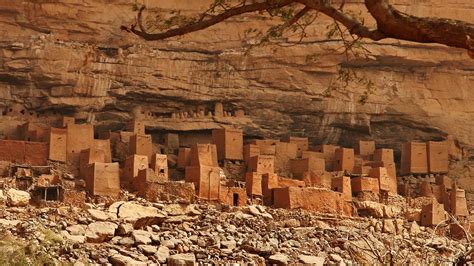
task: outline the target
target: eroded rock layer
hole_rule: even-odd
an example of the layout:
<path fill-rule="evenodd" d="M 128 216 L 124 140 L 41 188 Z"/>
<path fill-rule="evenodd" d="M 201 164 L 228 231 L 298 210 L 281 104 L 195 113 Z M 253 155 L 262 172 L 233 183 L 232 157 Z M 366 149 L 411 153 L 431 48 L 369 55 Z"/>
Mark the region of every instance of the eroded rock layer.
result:
<path fill-rule="evenodd" d="M 468 147 L 474 146 L 472 105 L 474 80 L 472 74 L 474 64 L 464 51 L 441 46 L 406 43 L 390 40 L 379 43 L 367 43 L 366 47 L 372 54 L 366 58 L 346 60 L 340 49 L 341 42 L 324 38 L 330 20 L 324 18 L 309 30 L 310 37 L 297 46 L 286 47 L 270 46 L 254 49 L 246 56 L 241 47 L 245 40 L 244 31 L 250 27 L 263 28 L 273 22 L 267 20 L 255 19 L 255 15 L 231 19 L 222 24 L 188 36 L 157 42 L 145 42 L 126 32 L 120 30 L 120 25 L 127 25 L 133 20 L 135 0 L 96 1 L 12 1 L 0 0 L 0 81 L 1 104 L 8 110 L 13 104 L 22 104 L 27 112 L 34 112 L 41 120 L 64 114 L 73 114 L 79 119 L 86 119 L 88 113 L 94 112 L 98 125 L 107 128 L 118 128 L 132 116 L 138 105 L 150 115 L 147 130 L 205 130 L 231 124 L 237 124 L 245 129 L 247 135 L 265 137 L 278 137 L 291 134 L 309 137 L 313 143 L 328 143 L 351 144 L 360 137 L 372 137 L 381 144 L 391 146 L 412 139 L 435 139 L 452 134 Z M 447 1 L 431 0 L 420 3 L 413 1 L 396 1 L 396 7 L 405 12 L 421 16 L 440 16 L 474 21 L 474 5 L 469 1 Z M 242 107 L 248 115 L 245 119 L 209 117 L 178 119 L 172 114 L 196 109 L 200 105 L 212 112 L 215 102 L 222 102 L 228 112 Z M 368 88 L 355 82 L 327 93 L 341 70 L 354 69 L 359 76 L 374 83 L 371 94 L 365 104 L 360 103 L 360 98 Z M 205 1 L 174 1 L 144 2 L 150 8 L 159 8 L 165 13 L 177 8 L 186 14 L 204 10 L 209 3 Z M 349 9 L 364 10 L 360 4 L 350 4 Z M 297 39 L 288 38 L 289 43 Z"/>

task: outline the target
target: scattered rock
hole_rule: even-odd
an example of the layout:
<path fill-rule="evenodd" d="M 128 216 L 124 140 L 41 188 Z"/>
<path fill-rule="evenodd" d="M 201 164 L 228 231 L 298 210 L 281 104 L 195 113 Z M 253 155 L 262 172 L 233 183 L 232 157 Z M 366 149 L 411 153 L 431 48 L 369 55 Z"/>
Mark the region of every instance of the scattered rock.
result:
<path fill-rule="evenodd" d="M 128 235 L 133 231 L 133 225 L 128 223 L 124 223 L 119 225 L 117 230 L 117 234 L 121 236 Z"/>
<path fill-rule="evenodd" d="M 61 231 L 61 235 L 68 241 L 73 242 L 71 243 L 76 243 L 80 244 L 85 243 L 86 239 L 87 238 L 83 235 L 71 235 L 69 232 L 65 231 Z"/>
<path fill-rule="evenodd" d="M 7 204 L 10 206 L 16 207 L 20 207 L 27 206 L 28 205 L 31 198 L 30 194 L 28 192 L 14 189 L 10 189 L 6 191 L 7 200 Z"/>
<path fill-rule="evenodd" d="M 99 243 L 102 242 L 106 241 L 110 239 L 115 235 L 115 231 L 118 227 L 117 225 L 111 222 L 95 222 L 88 225 L 86 233 L 87 242 Z"/>
<path fill-rule="evenodd" d="M 420 226 L 416 223 L 418 222 L 413 221 L 410 226 L 409 231 L 410 234 L 415 236 L 419 234 L 420 232 L 421 234 L 421 231 Z"/>
<path fill-rule="evenodd" d="M 278 264 L 279 265 L 284 265 L 288 264 L 289 258 L 287 255 L 281 253 L 277 253 L 277 254 L 272 255 L 268 258 L 270 263 Z"/>
<path fill-rule="evenodd" d="M 370 201 L 357 201 L 356 200 L 355 205 L 361 215 L 370 216 L 377 218 L 383 218 L 384 216 L 384 206 L 381 204 L 376 202 Z"/>
<path fill-rule="evenodd" d="M 135 240 L 131 237 L 124 237 L 119 240 L 119 244 L 123 246 L 133 246 L 135 244 Z"/>
<path fill-rule="evenodd" d="M 94 220 L 99 221 L 105 221 L 111 218 L 110 217 L 110 216 L 104 212 L 100 210 L 92 209 L 87 209 L 88 212 Z"/>
<path fill-rule="evenodd" d="M 83 225 L 72 225 L 70 226 L 69 226 L 65 229 L 72 235 L 84 235 L 86 231 L 87 226 Z"/>
<path fill-rule="evenodd" d="M 383 232 L 386 233 L 391 234 L 395 234 L 396 232 L 396 228 L 393 220 L 391 219 L 384 219 L 383 222 Z"/>
<path fill-rule="evenodd" d="M 1 218 L 0 219 L 0 225 L 6 227 L 14 227 L 18 225 L 18 224 L 22 222 L 19 220 L 9 220 Z"/>
<path fill-rule="evenodd" d="M 159 263 L 165 263 L 170 255 L 170 251 L 168 247 L 164 246 L 159 246 L 155 255 Z"/>
<path fill-rule="evenodd" d="M 130 266 L 135 266 L 147 265 L 147 263 L 142 261 L 134 260 L 133 258 L 119 254 L 115 254 L 109 257 L 110 264 L 111 263 L 113 264 L 111 265 Z"/>
<path fill-rule="evenodd" d="M 332 261 L 338 262 L 342 262 L 343 260 L 343 259 L 340 255 L 336 254 L 330 254 L 329 256 Z"/>
<path fill-rule="evenodd" d="M 402 213 L 402 208 L 398 207 L 399 206 L 388 205 L 384 205 L 383 208 L 384 217 L 387 218 L 394 218 L 398 216 Z"/>
<path fill-rule="evenodd" d="M 194 266 L 196 261 L 196 257 L 195 257 L 194 253 L 184 253 L 180 254 L 177 254 L 169 256 L 167 260 L 169 266 Z"/>
<path fill-rule="evenodd" d="M 228 241 L 222 241 L 220 242 L 222 247 L 228 249 L 232 250 L 235 249 L 237 244 L 236 241 L 232 240 Z"/>
<path fill-rule="evenodd" d="M 259 216 L 271 219 L 273 218 L 271 214 L 265 212 L 264 209 L 258 208 L 258 206 L 252 205 L 251 205 L 246 208 L 247 212 L 255 216 Z"/>
<path fill-rule="evenodd" d="M 156 253 L 157 252 L 157 248 L 156 246 L 148 245 L 138 245 L 138 249 L 146 255 L 152 255 Z"/>
<path fill-rule="evenodd" d="M 132 231 L 132 237 L 134 240 L 136 244 L 141 245 L 139 244 L 143 244 L 147 245 L 152 243 L 151 237 L 151 233 L 147 231 L 141 230 L 136 230 Z"/>
<path fill-rule="evenodd" d="M 299 255 L 298 258 L 302 263 L 307 264 L 313 265 L 320 266 L 324 265 L 325 259 L 324 257 L 313 256 L 303 255 Z"/>
<path fill-rule="evenodd" d="M 109 213 L 116 213 L 118 218 L 122 219 L 133 224 L 133 227 L 136 229 L 155 224 L 161 224 L 167 217 L 161 213 L 160 210 L 154 207 L 149 207 L 140 205 L 130 202 L 116 202 L 109 207 Z"/>

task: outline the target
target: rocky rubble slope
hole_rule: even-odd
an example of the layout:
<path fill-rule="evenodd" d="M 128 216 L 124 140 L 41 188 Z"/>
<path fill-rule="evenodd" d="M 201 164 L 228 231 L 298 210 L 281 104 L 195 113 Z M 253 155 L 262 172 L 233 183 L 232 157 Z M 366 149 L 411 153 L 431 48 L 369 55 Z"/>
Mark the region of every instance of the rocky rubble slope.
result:
<path fill-rule="evenodd" d="M 43 2 L 38 0 L 18 1 L 0 0 L 0 95 L 4 106 L 20 103 L 44 116 L 53 116 L 58 113 L 74 113 L 80 118 L 90 111 L 95 112 L 98 123 L 107 127 L 116 127 L 130 117 L 130 110 L 139 105 L 157 115 L 156 120 L 149 129 L 162 129 L 160 116 L 169 117 L 171 113 L 193 109 L 199 104 L 211 108 L 215 102 L 222 101 L 227 109 L 244 108 L 250 118 L 241 123 L 247 134 L 269 137 L 291 134 L 309 136 L 314 143 L 322 142 L 348 144 L 358 137 L 373 137 L 382 144 L 393 145 L 412 138 L 429 139 L 452 134 L 470 148 L 474 143 L 474 137 L 470 134 L 473 127 L 473 64 L 464 51 L 435 45 L 425 45 L 388 40 L 380 43 L 367 43 L 366 48 L 372 52 L 371 57 L 346 61 L 338 41 L 325 39 L 326 27 L 330 21 L 324 18 L 308 31 L 310 36 L 301 45 L 289 47 L 272 46 L 256 49 L 246 56 L 240 47 L 246 40 L 243 33 L 249 27 L 262 28 L 272 23 L 268 20 L 255 19 L 255 15 L 232 19 L 222 24 L 188 36 L 159 42 L 145 42 L 119 29 L 120 25 L 130 23 L 134 15 L 133 6 L 136 2 L 167 12 L 178 9 L 187 14 L 205 9 L 210 1 L 137 1 L 127 0 L 77 1 L 67 0 Z M 474 6 L 471 1 L 430 1 L 396 0 L 396 7 L 408 13 L 423 16 L 440 16 L 474 21 Z M 363 106 L 358 101 L 366 89 L 357 84 L 350 84 L 348 88 L 339 88 L 328 97 L 327 90 L 337 77 L 339 70 L 354 68 L 358 74 L 374 82 L 376 89 Z M 238 122 L 218 121 L 195 122 L 191 119 L 180 123 L 168 123 L 167 130 L 202 130 Z M 364 10 L 355 0 L 348 6 L 355 10 Z"/>
<path fill-rule="evenodd" d="M 168 202 L 151 203 L 129 195 L 124 201 L 96 204 L 86 203 L 86 210 L 75 207 L 56 205 L 44 206 L 0 207 L 0 231 L 1 237 L 0 262 L 4 264 L 39 259 L 43 262 L 70 263 L 77 265 L 101 264 L 126 265 L 155 265 L 159 263 L 174 265 L 197 262 L 208 263 L 251 263 L 255 265 L 301 263 L 320 265 L 324 263 L 340 264 L 420 264 L 454 262 L 472 248 L 466 240 L 458 241 L 448 238 L 442 233 L 435 233 L 433 229 L 418 226 L 415 222 L 410 222 L 396 216 L 388 218 L 353 218 L 332 216 L 295 210 L 271 209 L 253 205 L 239 208 L 233 208 L 217 205 L 183 204 Z M 20 198 L 14 205 L 22 205 Z M 13 205 L 8 197 L 7 204 Z"/>

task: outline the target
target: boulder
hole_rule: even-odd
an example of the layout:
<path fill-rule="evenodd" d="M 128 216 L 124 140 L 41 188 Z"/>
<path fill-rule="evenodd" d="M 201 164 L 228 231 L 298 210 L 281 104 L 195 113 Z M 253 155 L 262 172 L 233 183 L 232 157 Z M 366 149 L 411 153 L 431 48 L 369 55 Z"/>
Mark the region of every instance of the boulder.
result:
<path fill-rule="evenodd" d="M 420 227 L 417 222 L 413 221 L 410 226 L 409 231 L 410 234 L 415 236 L 422 232 Z"/>
<path fill-rule="evenodd" d="M 228 240 L 230 241 L 221 241 L 221 247 L 224 248 L 232 250 L 236 248 L 237 244 L 236 241 L 232 240 Z"/>
<path fill-rule="evenodd" d="M 273 218 L 272 215 L 266 212 L 265 211 L 263 208 L 258 208 L 258 206 L 252 205 L 250 205 L 245 209 L 247 213 L 249 213 L 255 216 L 260 216 L 266 218 L 272 219 Z"/>
<path fill-rule="evenodd" d="M 280 265 L 287 265 L 289 260 L 289 257 L 286 255 L 281 253 L 277 253 L 277 254 L 272 255 L 268 258 L 270 263 Z"/>
<path fill-rule="evenodd" d="M 421 222 L 421 209 L 418 209 L 410 208 L 406 210 L 405 214 L 405 218 L 409 221 L 411 222 L 412 221 Z"/>
<path fill-rule="evenodd" d="M 157 248 L 156 246 L 148 245 L 138 245 L 138 249 L 143 253 L 148 256 L 151 255 L 155 254 L 157 252 Z"/>
<path fill-rule="evenodd" d="M 147 231 L 143 230 L 136 230 L 132 231 L 132 237 L 137 245 L 143 244 L 146 245 L 151 244 L 152 240 L 151 239 L 151 233 Z"/>
<path fill-rule="evenodd" d="M 194 254 L 192 253 L 180 253 L 182 254 L 177 254 L 169 256 L 167 260 L 168 265 L 171 266 L 194 266 L 196 262 L 196 258 Z"/>
<path fill-rule="evenodd" d="M 155 254 L 156 257 L 159 263 L 164 264 L 167 260 L 170 255 L 170 251 L 168 247 L 164 246 L 160 246 Z"/>
<path fill-rule="evenodd" d="M 402 213 L 402 208 L 397 206 L 389 205 L 384 205 L 383 207 L 384 217 L 387 218 L 394 218 L 398 216 Z"/>
<path fill-rule="evenodd" d="M 359 202 L 355 202 L 355 205 L 358 210 L 359 214 L 363 214 L 377 218 L 383 218 L 384 216 L 384 205 L 376 202 L 370 201 L 361 201 Z"/>
<path fill-rule="evenodd" d="M 85 243 L 86 237 L 83 235 L 72 235 L 67 231 L 61 231 L 61 234 L 65 240 L 70 241 L 68 242 L 76 243 L 80 244 Z"/>
<path fill-rule="evenodd" d="M 127 222 L 132 223 L 134 228 L 137 229 L 141 228 L 155 224 L 161 224 L 167 217 L 161 213 L 160 210 L 154 207 L 143 206 L 130 202 L 116 202 L 109 207 L 109 213 L 117 215 L 117 218 L 122 219 Z"/>
<path fill-rule="evenodd" d="M 111 222 L 95 222 L 88 225 L 86 233 L 87 242 L 96 243 L 98 243 L 110 240 L 115 234 L 115 232 L 118 226 L 115 224 Z"/>
<path fill-rule="evenodd" d="M 323 257 L 314 256 L 304 255 L 299 255 L 298 258 L 302 263 L 306 265 L 310 265 L 323 266 L 325 261 L 325 258 Z"/>
<path fill-rule="evenodd" d="M 99 221 L 105 221 L 111 218 L 110 217 L 107 213 L 106 213 L 100 210 L 92 209 L 87 209 L 88 212 L 94 220 Z"/>
<path fill-rule="evenodd" d="M 135 260 L 133 258 L 119 254 L 115 254 L 111 256 L 110 255 L 109 260 L 112 265 L 127 266 L 139 266 L 143 265 L 143 266 L 147 265 L 147 263 Z"/>
<path fill-rule="evenodd" d="M 125 224 L 120 224 L 118 227 L 117 234 L 121 236 L 129 235 L 133 230 L 133 225 L 128 223 L 123 223 Z"/>
<path fill-rule="evenodd" d="M 84 235 L 86 231 L 87 227 L 86 225 L 72 225 L 70 226 L 69 226 L 65 229 L 72 235 Z"/>
<path fill-rule="evenodd" d="M 7 204 L 10 206 L 16 207 L 20 207 L 28 205 L 31 198 L 30 194 L 28 192 L 14 189 L 10 189 L 6 192 L 7 200 Z"/>
<path fill-rule="evenodd" d="M 384 219 L 383 222 L 383 232 L 386 233 L 391 234 L 395 234 L 396 232 L 396 227 L 394 223 L 394 220 L 390 219 Z"/>

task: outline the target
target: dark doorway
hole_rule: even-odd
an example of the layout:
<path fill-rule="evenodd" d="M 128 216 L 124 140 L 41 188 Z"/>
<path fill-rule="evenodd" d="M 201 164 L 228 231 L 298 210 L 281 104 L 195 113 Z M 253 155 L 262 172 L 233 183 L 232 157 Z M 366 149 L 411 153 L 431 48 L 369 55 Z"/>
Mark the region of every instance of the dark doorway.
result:
<path fill-rule="evenodd" d="M 239 194 L 237 193 L 233 193 L 233 206 L 238 206 L 239 202 Z"/>

